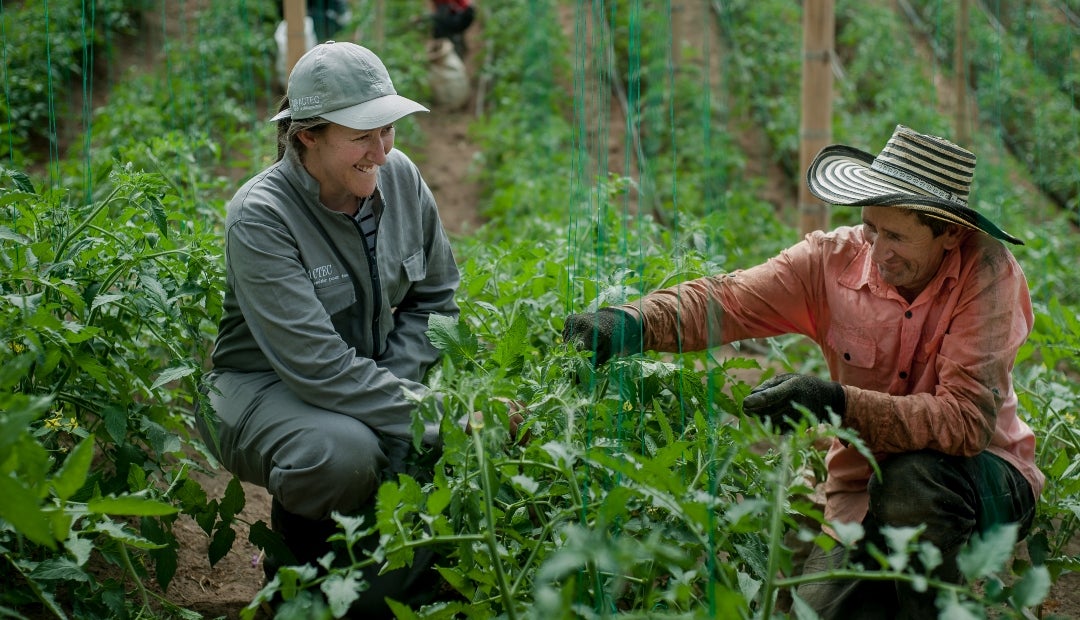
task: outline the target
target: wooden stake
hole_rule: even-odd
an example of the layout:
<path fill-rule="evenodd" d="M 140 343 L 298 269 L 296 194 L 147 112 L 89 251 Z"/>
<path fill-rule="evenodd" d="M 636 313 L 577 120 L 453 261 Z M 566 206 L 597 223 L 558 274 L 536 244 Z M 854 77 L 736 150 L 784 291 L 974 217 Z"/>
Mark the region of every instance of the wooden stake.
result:
<path fill-rule="evenodd" d="M 375 10 L 374 45 L 375 49 L 382 50 L 385 37 L 385 9 L 384 0 L 377 0 L 375 4 Z"/>
<path fill-rule="evenodd" d="M 959 0 L 955 26 L 955 42 L 953 54 L 955 81 L 956 101 L 954 128 L 955 135 L 954 140 L 957 144 L 970 148 L 971 134 L 971 128 L 969 120 L 967 58 L 966 54 L 968 31 L 969 0 Z"/>
<path fill-rule="evenodd" d="M 291 73 L 292 69 L 303 54 L 307 51 L 305 31 L 306 17 L 306 0 L 284 0 L 284 16 L 287 26 L 287 73 Z"/>
<path fill-rule="evenodd" d="M 811 194 L 801 176 L 808 168 L 815 155 L 832 141 L 831 121 L 833 90 L 833 75 L 832 66 L 835 30 L 834 0 L 806 0 L 803 4 L 803 57 L 800 141 L 800 172 L 799 195 L 800 228 L 802 235 L 814 230 L 826 230 L 829 225 L 829 208 Z"/>

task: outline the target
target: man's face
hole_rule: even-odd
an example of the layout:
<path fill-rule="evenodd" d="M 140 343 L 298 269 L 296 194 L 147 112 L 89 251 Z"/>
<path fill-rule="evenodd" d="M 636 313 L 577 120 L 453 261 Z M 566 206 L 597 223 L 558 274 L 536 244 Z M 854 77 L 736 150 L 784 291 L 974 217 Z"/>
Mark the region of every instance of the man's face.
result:
<path fill-rule="evenodd" d="M 960 228 L 951 224 L 944 233 L 935 237 L 931 229 L 920 221 L 915 212 L 905 208 L 868 206 L 862 208 L 862 219 L 867 240 L 872 244 L 871 257 L 883 280 L 897 289 L 909 302 L 914 300 L 936 274 L 944 259 L 945 253 L 959 245 Z"/>

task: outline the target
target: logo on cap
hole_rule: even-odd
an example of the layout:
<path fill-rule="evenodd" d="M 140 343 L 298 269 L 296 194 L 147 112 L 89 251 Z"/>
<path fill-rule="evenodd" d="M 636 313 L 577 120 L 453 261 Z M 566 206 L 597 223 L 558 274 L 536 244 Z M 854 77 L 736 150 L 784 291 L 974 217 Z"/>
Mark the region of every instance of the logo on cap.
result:
<path fill-rule="evenodd" d="M 312 95 L 290 99 L 290 108 L 295 112 L 299 112 L 307 109 L 316 108 L 322 103 L 319 95 Z"/>

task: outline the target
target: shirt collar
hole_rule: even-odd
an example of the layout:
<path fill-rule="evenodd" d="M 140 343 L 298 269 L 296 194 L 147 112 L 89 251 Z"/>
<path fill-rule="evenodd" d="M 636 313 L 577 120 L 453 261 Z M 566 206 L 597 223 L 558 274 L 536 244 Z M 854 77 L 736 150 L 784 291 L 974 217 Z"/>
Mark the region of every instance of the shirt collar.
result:
<path fill-rule="evenodd" d="M 852 261 L 839 275 L 838 282 L 842 286 L 855 290 L 865 286 L 875 296 L 883 298 L 893 297 L 903 300 L 896 289 L 882 280 L 870 257 L 870 244 L 864 241 L 860 245 Z M 931 298 L 944 289 L 953 287 L 959 278 L 961 269 L 963 242 L 956 249 L 946 252 L 943 261 L 934 277 L 912 305 L 918 304 L 920 299 L 927 296 L 928 290 Z"/>

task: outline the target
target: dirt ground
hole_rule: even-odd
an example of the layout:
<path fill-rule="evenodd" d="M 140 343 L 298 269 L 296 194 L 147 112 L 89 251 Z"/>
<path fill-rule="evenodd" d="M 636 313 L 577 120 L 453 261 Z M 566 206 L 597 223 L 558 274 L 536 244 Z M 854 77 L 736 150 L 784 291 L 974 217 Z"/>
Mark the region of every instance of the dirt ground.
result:
<path fill-rule="evenodd" d="M 247 541 L 248 524 L 269 520 L 270 498 L 264 489 L 245 483 L 246 505 L 233 549 L 213 568 L 207 561 L 208 538 L 190 518 L 181 517 L 173 529 L 180 543 L 179 566 L 168 592 L 168 598 L 209 618 L 235 619 L 262 586 L 263 575 L 259 550 Z M 451 236 L 466 235 L 483 223 L 477 211 L 478 189 L 470 174 L 477 148 L 469 142 L 467 127 L 475 112 L 474 102 L 459 111 L 433 109 L 431 114 L 416 115 L 425 136 L 421 152 L 403 141 L 399 146 L 418 161 L 423 175 L 435 195 L 444 224 Z M 766 172 L 777 179 L 762 191 L 764 197 L 778 207 L 795 204 L 795 188 L 770 159 L 762 135 L 744 131 L 738 135 L 739 143 L 746 148 L 749 168 L 756 173 Z M 673 30 L 677 41 L 685 41 L 699 49 L 701 36 L 719 36 L 708 28 L 713 21 L 708 14 L 708 3 L 690 0 L 672 0 Z M 1080 577 L 1069 575 L 1060 580 L 1048 598 L 1046 611 L 1067 618 L 1080 618 Z M 225 471 L 217 470 L 193 473 L 211 498 L 220 498 L 231 477 Z M 482 19 L 468 33 L 469 50 L 479 50 L 483 40 Z M 624 125 L 613 118 L 611 124 L 613 149 L 626 138 L 617 133 Z M 479 54 L 472 53 L 465 59 L 475 88 L 478 69 L 475 64 Z M 197 10 L 203 0 L 185 3 L 168 3 L 188 11 Z M 143 67 L 149 57 L 146 49 L 138 49 L 136 55 Z M 564 5 L 560 5 L 563 21 L 573 18 Z M 721 44 L 710 45 L 715 54 L 721 53 Z M 715 69 L 723 64 L 714 58 L 710 63 Z"/>

